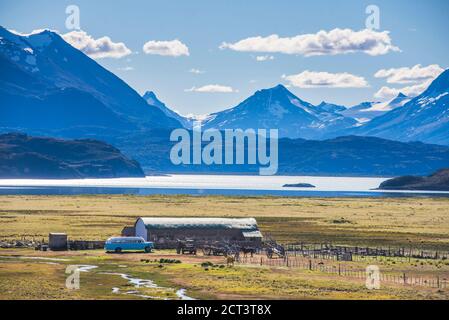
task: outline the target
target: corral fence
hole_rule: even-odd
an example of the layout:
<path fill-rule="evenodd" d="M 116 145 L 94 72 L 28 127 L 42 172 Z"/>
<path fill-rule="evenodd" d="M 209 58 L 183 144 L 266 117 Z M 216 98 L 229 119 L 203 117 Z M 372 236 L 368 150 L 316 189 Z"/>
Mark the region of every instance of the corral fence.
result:
<path fill-rule="evenodd" d="M 302 243 L 300 244 L 290 244 L 284 245 L 285 251 L 289 256 L 299 256 L 335 260 L 361 260 L 367 257 L 387 257 L 402 258 L 402 260 L 421 259 L 439 259 L 444 260 L 449 259 L 449 251 L 426 250 L 422 249 L 401 247 L 375 247 L 349 246 L 345 246 L 333 245 L 328 243 L 316 244 L 308 244 Z"/>
<path fill-rule="evenodd" d="M 69 240 L 67 244 L 67 249 L 70 250 L 88 250 L 103 249 L 105 245 L 105 241 L 85 240 Z"/>
<path fill-rule="evenodd" d="M 34 248 L 38 250 L 44 246 L 48 246 L 50 241 L 46 241 L 43 237 L 41 240 L 36 240 L 34 237 L 30 238 L 23 237 L 19 240 L 6 240 L 0 239 L 0 248 Z M 57 250 L 88 250 L 103 249 L 106 241 L 92 240 L 69 240 L 65 239 L 61 244 L 61 247 Z"/>
<path fill-rule="evenodd" d="M 310 259 L 305 259 L 301 257 L 287 256 L 282 259 L 270 259 L 262 256 L 258 257 L 242 256 L 236 262 L 237 264 L 246 265 L 276 267 L 285 267 L 311 271 L 317 271 L 349 278 L 366 280 L 367 276 L 366 270 L 356 269 L 343 264 L 332 265 Z M 437 276 L 435 277 L 425 277 L 417 275 L 413 275 L 404 273 L 400 274 L 384 273 L 380 272 L 380 281 L 395 284 L 417 286 L 422 286 L 431 288 L 448 289 L 449 287 L 449 279 Z"/>

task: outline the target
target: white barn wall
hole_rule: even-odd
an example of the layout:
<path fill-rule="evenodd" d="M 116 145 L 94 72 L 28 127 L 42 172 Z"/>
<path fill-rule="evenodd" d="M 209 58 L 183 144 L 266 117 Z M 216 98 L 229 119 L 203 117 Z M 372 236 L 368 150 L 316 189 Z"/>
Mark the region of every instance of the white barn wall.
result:
<path fill-rule="evenodd" d="M 135 228 L 135 234 L 136 236 L 144 238 L 146 240 L 148 240 L 147 237 L 148 236 L 144 221 L 140 218 L 136 221 Z"/>

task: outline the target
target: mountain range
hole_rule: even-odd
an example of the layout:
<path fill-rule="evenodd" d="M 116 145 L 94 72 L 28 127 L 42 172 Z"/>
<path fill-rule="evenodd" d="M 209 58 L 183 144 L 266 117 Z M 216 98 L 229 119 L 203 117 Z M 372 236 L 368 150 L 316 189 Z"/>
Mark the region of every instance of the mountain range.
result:
<path fill-rule="evenodd" d="M 412 99 L 401 107 L 392 110 L 376 118 L 362 126 L 348 132 L 353 134 L 374 136 L 405 141 L 410 141 L 417 140 L 425 142 L 449 145 L 449 69 L 438 76 L 423 93 Z"/>
<path fill-rule="evenodd" d="M 278 174 L 289 175 L 316 175 L 377 176 L 417 175 L 427 175 L 449 165 L 449 146 L 434 145 L 417 142 L 400 142 L 375 137 L 345 136 L 323 140 L 313 140 L 282 138 L 278 140 L 279 147 Z M 148 172 L 154 171 L 176 173 L 243 173 L 258 174 L 260 165 L 173 165 L 169 158 L 170 150 L 175 142 L 166 142 L 170 132 L 158 131 L 144 137 L 140 137 L 123 145 L 122 151 L 126 154 L 132 153 L 134 157 L 142 166 Z M 222 161 L 224 161 L 224 149 L 222 149 Z M 193 149 L 189 154 L 193 155 Z"/>
<path fill-rule="evenodd" d="M 363 102 L 350 108 L 326 102 L 315 105 L 299 98 L 282 85 L 278 85 L 272 88 L 258 91 L 235 107 L 208 115 L 203 122 L 204 129 L 214 128 L 219 129 L 278 128 L 280 137 L 311 139 L 325 139 L 348 135 L 373 136 L 402 141 L 419 141 L 438 144 L 449 145 L 449 70 L 446 70 L 433 81 L 427 90 L 418 96 L 413 98 L 400 93 L 394 98 L 385 102 Z M 187 128 L 191 128 L 191 119 L 185 118 L 176 113 L 171 115 L 164 104 L 158 100 L 155 104 L 169 116 L 184 124 Z"/>
<path fill-rule="evenodd" d="M 0 26 L 0 97 L 2 104 L 0 122 L 0 131 L 6 132 L 22 129 L 28 132 L 69 137 L 97 137 L 113 142 L 117 137 L 147 130 L 182 127 L 191 128 L 192 120 L 176 113 L 157 98 L 154 92 L 149 91 L 142 97 L 123 81 L 62 39 L 57 33 L 48 30 L 26 36 L 15 34 Z M 445 70 L 420 96 L 413 98 L 400 94 L 389 102 L 364 102 L 352 107 L 347 107 L 326 102 L 315 105 L 299 98 L 282 85 L 258 91 L 235 107 L 209 115 L 203 123 L 204 129 L 215 128 L 220 129 L 279 128 L 279 137 L 311 139 L 324 139 L 347 135 L 373 136 L 404 141 L 417 140 L 430 143 L 449 144 L 449 113 L 447 104 L 449 97 L 449 70 Z"/>
<path fill-rule="evenodd" d="M 271 128 L 279 128 L 279 137 L 300 138 L 311 139 L 324 137 L 334 131 L 344 128 L 350 128 L 356 124 L 356 120 L 344 116 L 336 112 L 331 108 L 324 108 L 320 106 L 315 106 L 297 97 L 282 85 L 277 85 L 276 87 L 258 91 L 253 95 L 235 107 L 224 111 L 212 114 L 208 118 L 203 125 L 205 129 L 216 128 L 221 130 L 226 129 Z"/>
<path fill-rule="evenodd" d="M 245 129 L 250 128 L 279 129 L 280 161 L 284 161 L 281 171 L 285 173 L 345 174 L 427 174 L 447 165 L 446 149 L 433 144 L 449 145 L 449 70 L 445 70 L 420 96 L 412 98 L 401 94 L 387 102 L 366 102 L 350 107 L 325 102 L 315 105 L 299 98 L 282 85 L 258 91 L 234 107 L 208 116 L 203 122 L 204 129 Z M 182 127 L 191 129 L 192 119 L 178 114 L 158 99 L 155 93 L 150 91 L 141 96 L 118 77 L 66 42 L 56 33 L 48 30 L 26 36 L 15 34 L 0 26 L 0 133 L 19 132 L 35 135 L 63 138 L 92 138 L 102 140 L 113 145 L 130 157 L 138 160 L 146 170 L 154 171 L 184 169 L 168 165 L 170 146 L 169 138 L 171 130 Z M 382 148 L 392 153 L 388 155 L 383 153 L 375 148 Z M 411 141 L 422 141 L 430 144 L 415 143 Z M 239 168 L 226 168 L 233 171 Z"/>

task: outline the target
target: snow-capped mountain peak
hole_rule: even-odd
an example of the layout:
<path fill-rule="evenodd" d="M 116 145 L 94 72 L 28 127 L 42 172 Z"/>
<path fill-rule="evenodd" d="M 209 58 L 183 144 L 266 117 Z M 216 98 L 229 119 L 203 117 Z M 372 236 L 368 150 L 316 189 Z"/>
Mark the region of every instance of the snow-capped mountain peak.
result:
<path fill-rule="evenodd" d="M 374 111 L 381 111 L 385 112 L 390 111 L 399 107 L 401 107 L 411 100 L 412 98 L 409 97 L 401 93 L 399 93 L 396 97 L 390 100 L 385 102 L 373 103 L 371 107 L 367 109 L 363 110 L 367 112 Z"/>
<path fill-rule="evenodd" d="M 63 39 L 56 33 L 52 31 L 48 30 L 44 30 L 38 33 L 32 34 L 26 37 L 28 42 L 35 48 L 40 49 L 42 49 L 47 47 L 55 41 L 59 40 L 63 41 Z"/>
<path fill-rule="evenodd" d="M 0 26 L 0 97 L 3 112 L 0 117 L 0 127 L 9 128 L 25 127 L 46 132 L 53 130 L 70 130 L 74 137 L 88 128 L 93 136 L 98 132 L 107 132 L 107 128 L 113 128 L 112 132 L 123 130 L 133 130 L 152 127 L 156 128 L 175 127 L 180 126 L 179 122 L 164 115 L 160 110 L 148 108 L 148 104 L 130 87 L 122 80 L 77 49 L 66 42 L 56 32 L 45 30 L 27 35 L 19 35 Z"/>
<path fill-rule="evenodd" d="M 338 113 L 342 112 L 347 109 L 345 106 L 335 104 L 322 101 L 318 106 L 317 104 L 317 108 L 319 108 L 325 111 L 330 112 Z"/>
<path fill-rule="evenodd" d="M 345 128 L 355 125 L 355 120 L 343 116 L 330 110 L 326 110 L 301 99 L 294 94 L 281 84 L 274 87 L 257 91 L 251 96 L 233 108 L 212 114 L 210 118 L 204 123 L 204 128 L 233 129 L 256 129 L 260 128 L 269 129 L 278 129 L 280 137 L 303 138 L 313 138 L 325 136 L 329 132 L 339 129 Z"/>
<path fill-rule="evenodd" d="M 449 68 L 437 77 L 423 93 L 407 102 L 401 107 L 394 109 L 364 125 L 358 128 L 356 134 L 369 135 L 405 141 L 416 140 L 434 143 L 449 144 Z"/>
<path fill-rule="evenodd" d="M 359 123 L 366 123 L 388 112 L 397 108 L 401 107 L 412 99 L 401 93 L 399 93 L 396 97 L 388 101 L 384 102 L 363 102 L 359 104 L 342 111 L 341 112 L 344 116 L 355 118 Z"/>

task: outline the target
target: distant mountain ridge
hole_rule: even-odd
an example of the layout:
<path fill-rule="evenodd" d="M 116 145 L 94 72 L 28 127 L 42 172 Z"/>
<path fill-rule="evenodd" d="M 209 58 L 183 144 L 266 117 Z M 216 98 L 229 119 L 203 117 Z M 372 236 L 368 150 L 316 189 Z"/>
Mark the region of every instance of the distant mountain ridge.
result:
<path fill-rule="evenodd" d="M 323 139 L 349 135 L 373 136 L 402 141 L 419 141 L 436 144 L 449 145 L 449 69 L 439 75 L 421 95 L 412 98 L 400 93 L 394 98 L 385 102 L 364 102 L 349 108 L 327 102 L 323 102 L 316 106 L 297 97 L 282 85 L 267 89 L 260 90 L 233 108 L 211 114 L 203 122 L 204 129 L 215 128 L 220 130 L 229 129 L 271 129 L 278 129 L 280 137 L 311 139 Z"/>
<path fill-rule="evenodd" d="M 362 176 L 386 176 L 411 175 L 427 175 L 449 164 L 449 146 L 434 145 L 417 142 L 401 142 L 373 137 L 347 136 L 322 140 L 312 140 L 283 138 L 279 140 L 279 167 L 278 174 L 295 175 L 301 175 Z M 173 165 L 170 160 L 170 149 L 176 142 L 167 142 L 170 131 L 157 131 L 122 146 L 127 155 L 132 152 L 145 170 L 150 171 L 174 173 L 234 173 L 259 174 L 259 165 Z"/>
<path fill-rule="evenodd" d="M 361 124 L 366 123 L 377 117 L 397 108 L 402 107 L 406 103 L 412 99 L 401 93 L 399 93 L 396 97 L 388 101 L 384 102 L 363 102 L 359 104 L 346 109 L 340 112 L 342 114 L 348 117 L 354 118 Z"/>
<path fill-rule="evenodd" d="M 144 173 L 138 163 L 125 157 L 118 149 L 100 141 L 86 139 L 82 140 L 64 140 L 49 138 L 32 137 L 22 134 L 13 133 L 0 135 L 0 179 L 25 178 L 53 179 L 82 178 L 107 178 L 130 177 L 143 177 Z"/>
<path fill-rule="evenodd" d="M 325 108 L 325 105 L 315 106 L 297 97 L 281 84 L 274 87 L 258 91 L 238 105 L 233 108 L 212 114 L 203 124 L 205 129 L 214 128 L 221 130 L 228 129 L 243 129 L 254 128 L 279 129 L 279 137 L 297 138 L 301 137 L 306 139 L 324 137 L 333 131 L 351 127 L 356 124 L 356 120 L 339 115 L 333 108 Z"/>
<path fill-rule="evenodd" d="M 124 136 L 130 137 L 147 130 L 180 128 L 191 128 L 192 120 L 176 113 L 159 100 L 153 92 L 148 92 L 143 99 L 123 81 L 78 50 L 67 43 L 56 33 L 47 30 L 27 36 L 18 35 L 0 27 L 0 97 L 2 104 L 0 111 L 0 132 L 20 131 L 28 133 L 73 138 L 97 138 L 114 144 Z M 325 139 L 348 135 L 374 136 L 405 141 L 419 141 L 449 145 L 449 118 L 447 105 L 449 82 L 446 69 L 423 94 L 412 99 L 401 94 L 390 101 L 381 103 L 365 102 L 350 108 L 326 102 L 314 105 L 299 98 L 282 85 L 258 91 L 233 108 L 211 114 L 203 120 L 204 129 L 215 128 L 220 129 L 279 129 L 280 137 L 311 139 Z"/>
<path fill-rule="evenodd" d="M 364 127 L 369 121 L 402 107 L 413 99 L 401 93 L 394 98 L 385 102 L 364 102 L 348 108 L 344 106 L 323 101 L 319 105 L 314 105 L 299 98 L 282 85 L 278 85 L 272 88 L 260 90 L 235 107 L 208 115 L 203 121 L 204 130 L 213 128 L 221 130 L 228 129 L 249 129 L 266 128 L 279 129 L 280 137 L 312 139 L 324 139 L 356 133 L 357 127 Z M 157 98 L 154 92 L 149 91 L 143 96 L 148 103 L 159 108 L 168 116 L 178 121 L 186 128 L 191 128 L 193 120 L 182 116 L 173 111 Z"/>
<path fill-rule="evenodd" d="M 374 136 L 405 141 L 417 140 L 430 143 L 445 144 L 449 144 L 449 69 L 447 69 L 435 79 L 427 89 L 423 93 L 412 99 L 402 106 L 374 119 L 368 123 L 355 129 L 350 131 L 350 133 L 359 135 Z"/>

